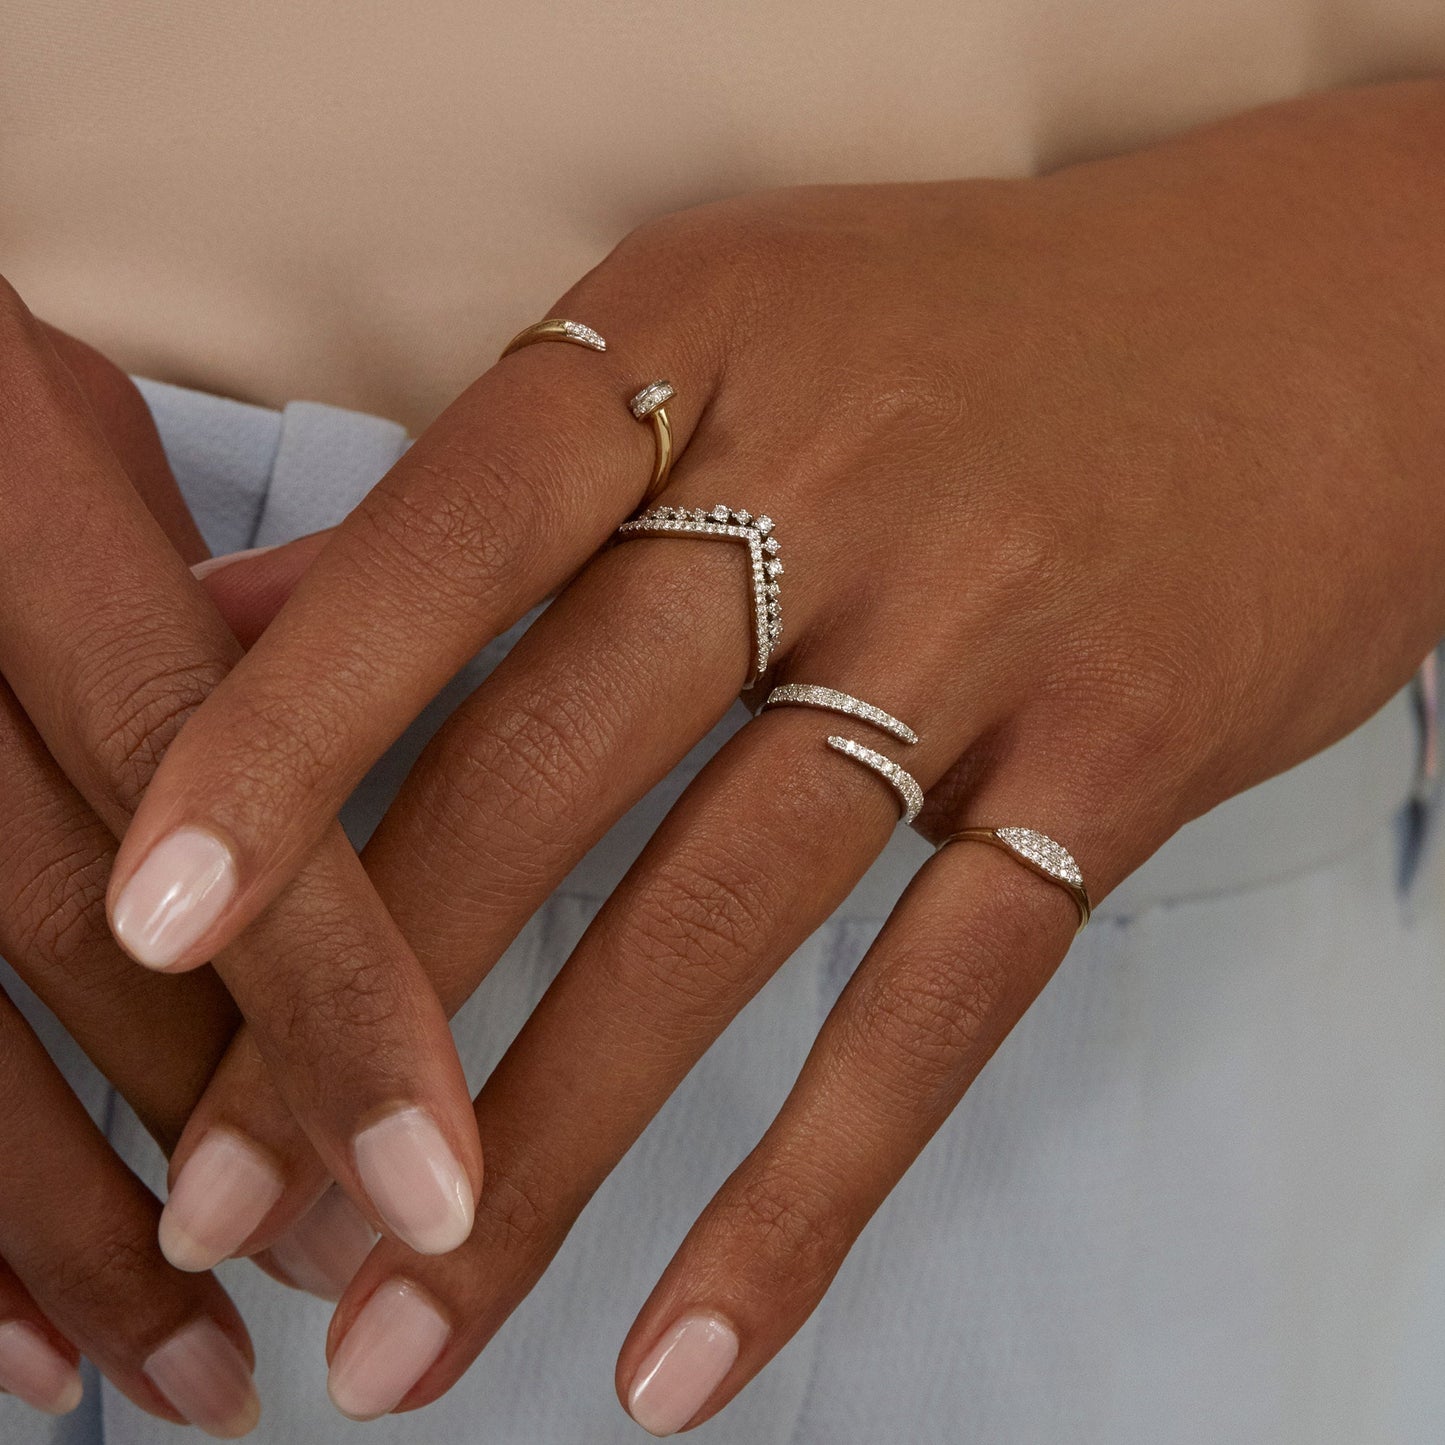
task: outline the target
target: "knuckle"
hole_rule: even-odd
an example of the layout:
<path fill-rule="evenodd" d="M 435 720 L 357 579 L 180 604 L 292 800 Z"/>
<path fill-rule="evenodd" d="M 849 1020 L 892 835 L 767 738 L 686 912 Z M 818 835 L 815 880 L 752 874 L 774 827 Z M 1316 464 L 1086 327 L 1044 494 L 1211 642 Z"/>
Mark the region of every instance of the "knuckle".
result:
<path fill-rule="evenodd" d="M 961 1074 L 995 1024 L 1010 988 L 1008 966 L 994 949 L 972 945 L 962 948 L 943 939 L 912 952 L 906 968 L 886 968 L 860 982 L 860 995 L 853 1013 L 852 1059 L 871 1073 L 873 1084 L 907 1107 L 931 1103 L 953 1091 Z"/>
<path fill-rule="evenodd" d="M 659 864 L 630 919 L 628 947 L 614 950 L 612 956 L 628 959 L 619 980 L 650 999 L 681 1000 L 694 1009 L 712 1011 L 729 1008 L 740 986 L 746 986 L 759 968 L 758 955 L 765 950 L 771 933 L 770 922 L 779 912 L 778 885 L 730 849 L 720 847 L 705 853 L 693 849 L 687 856 L 676 855 Z"/>
<path fill-rule="evenodd" d="M 565 1225 L 555 1211 L 548 1207 L 549 1190 L 546 1181 L 535 1172 L 528 1172 L 514 1159 L 505 1170 L 489 1170 L 478 1208 L 478 1225 L 474 1227 L 473 1240 L 484 1238 L 504 1255 L 530 1262 L 538 1271 L 560 1244 Z"/>
<path fill-rule="evenodd" d="M 264 1014 L 250 1013 L 273 1051 L 278 1051 L 289 1065 L 304 1061 L 308 1075 L 340 1082 L 378 1063 L 378 1049 L 405 1016 L 394 962 L 353 937 L 351 930 L 340 924 L 347 947 L 338 947 L 337 919 L 327 928 L 324 919 L 309 918 L 289 939 L 296 954 L 306 947 L 307 967 L 289 970 L 281 978 L 266 980 Z"/>
<path fill-rule="evenodd" d="M 188 657 L 156 663 L 138 680 L 128 641 L 118 632 L 114 644 L 101 643 L 102 652 L 92 658 L 96 668 L 94 684 L 88 692 L 85 710 L 89 720 L 81 727 L 107 790 L 126 811 L 134 811 L 172 741 L 193 712 L 220 681 L 226 670 L 224 663 Z"/>
<path fill-rule="evenodd" d="M 837 1198 L 822 1182 L 811 1178 L 801 1166 L 773 1167 L 736 1179 L 718 1200 L 717 1229 L 746 1255 L 749 1275 L 769 1299 L 780 1299 L 795 1291 L 821 1293 L 847 1253 L 854 1235 Z"/>
<path fill-rule="evenodd" d="M 95 849 L 87 839 L 75 839 L 62 851 L 39 849 L 40 862 L 16 885 L 5 919 L 6 952 L 15 961 L 74 982 L 91 982 L 97 944 L 110 942 L 104 907 L 111 857 Z"/>
<path fill-rule="evenodd" d="M 70 1317 L 113 1319 L 119 1311 L 128 1315 L 140 1296 L 139 1284 L 156 1273 L 156 1260 L 150 1242 L 125 1225 L 107 1226 L 99 1221 L 79 1232 L 46 1263 L 44 1290 L 47 1304 L 56 1307 Z"/>

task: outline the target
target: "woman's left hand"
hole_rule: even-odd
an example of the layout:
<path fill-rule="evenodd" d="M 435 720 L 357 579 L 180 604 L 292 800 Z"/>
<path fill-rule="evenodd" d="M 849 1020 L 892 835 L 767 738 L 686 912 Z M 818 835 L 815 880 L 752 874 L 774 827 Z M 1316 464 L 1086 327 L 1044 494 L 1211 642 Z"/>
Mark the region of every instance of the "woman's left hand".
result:
<path fill-rule="evenodd" d="M 609 350 L 543 344 L 512 354 L 470 387 L 333 537 L 267 634 L 187 724 L 152 784 L 116 863 L 116 890 L 163 836 L 186 825 L 233 841 L 242 887 L 207 944 L 221 946 L 279 890 L 364 771 L 461 663 L 572 574 L 580 573 L 432 744 L 365 855 L 370 875 L 453 1009 L 580 855 L 714 724 L 740 690 L 752 652 L 745 549 L 661 536 L 594 553 L 639 503 L 652 463 L 652 437 L 624 402 L 656 375 L 670 378 L 680 458 L 662 503 L 765 513 L 776 521 L 785 625 L 768 680 L 831 685 L 886 708 L 921 735 L 908 747 L 862 723 L 798 707 L 768 711 L 734 737 L 689 788 L 564 967 L 476 1101 L 489 1174 L 469 1244 L 439 1261 L 380 1244 L 343 1301 L 332 1329 L 334 1398 L 358 1417 L 422 1404 L 446 1390 L 536 1280 L 593 1191 L 729 1019 L 849 892 L 899 820 L 893 790 L 824 740 L 852 736 L 908 768 L 928 794 L 918 826 L 934 840 L 969 825 L 1026 824 L 1066 844 L 1097 900 L 1190 818 L 1339 738 L 1389 698 L 1445 629 L 1445 267 L 1445 87 L 1422 83 L 1321 97 L 1257 113 L 1142 153 L 1032 181 L 805 188 L 705 206 L 643 227 L 553 309 L 599 329 Z M 854 1238 L 1065 954 L 1079 917 L 1068 894 L 994 849 L 955 844 L 923 870 L 840 998 L 778 1118 L 690 1231 L 621 1350 L 618 1391 L 647 1428 L 666 1434 L 714 1414 L 781 1347 L 818 1302 Z"/>

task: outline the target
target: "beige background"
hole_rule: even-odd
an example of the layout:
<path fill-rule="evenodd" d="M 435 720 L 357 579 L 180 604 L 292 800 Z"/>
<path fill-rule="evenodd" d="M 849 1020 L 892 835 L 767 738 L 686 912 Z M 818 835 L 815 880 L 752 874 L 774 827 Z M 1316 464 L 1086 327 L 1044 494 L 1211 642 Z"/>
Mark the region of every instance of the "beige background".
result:
<path fill-rule="evenodd" d="M 1205 119 L 1320 86 L 1445 69 L 1445 0 L 847 0 L 580 1 L 492 4 L 463 0 L 0 0 L 0 268 L 38 311 L 148 374 L 269 404 L 302 397 L 353 405 L 419 426 L 635 223 L 665 210 L 757 187 L 817 180 L 870 180 L 1023 173 L 1138 144 Z"/>

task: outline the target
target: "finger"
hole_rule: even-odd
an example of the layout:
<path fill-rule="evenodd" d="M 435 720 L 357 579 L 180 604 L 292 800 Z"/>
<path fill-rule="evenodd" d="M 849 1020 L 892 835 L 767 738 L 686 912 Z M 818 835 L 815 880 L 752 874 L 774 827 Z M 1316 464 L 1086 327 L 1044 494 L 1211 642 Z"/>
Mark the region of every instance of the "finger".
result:
<path fill-rule="evenodd" d="M 717 1413 L 786 1343 L 816 1307 L 861 1230 L 1054 971 L 1074 935 L 1079 916 L 1069 895 L 982 845 L 954 845 L 920 874 L 833 1009 L 777 1119 L 694 1224 L 634 1323 L 620 1354 L 615 1378 L 619 1399 L 639 1423 L 658 1436 L 693 1427 Z"/>
<path fill-rule="evenodd" d="M 51 1415 L 67 1415 L 79 1405 L 83 1394 L 83 1384 L 78 1366 L 78 1353 L 73 1344 L 53 1326 L 9 1267 L 0 1260 L 0 1389 L 38 1410 Z"/>
<path fill-rule="evenodd" d="M 166 1264 L 154 1242 L 158 1203 L 116 1157 L 9 1000 L 0 995 L 0 1152 L 7 1161 L 0 1215 L 0 1253 L 44 1314 L 138 1406 L 169 1420 L 191 1423 L 220 1438 L 236 1438 L 254 1426 L 260 1410 L 251 1380 L 253 1357 L 246 1331 L 230 1301 L 211 1276 L 181 1274 Z"/>
<path fill-rule="evenodd" d="M 173 475 L 150 410 L 132 379 L 94 348 L 46 323 L 40 323 L 48 340 L 76 383 L 100 432 L 134 487 L 182 559 L 192 563 L 208 555 L 206 548 Z"/>
<path fill-rule="evenodd" d="M 174 981 L 136 968 L 114 943 L 106 921 L 103 896 L 116 842 L 60 772 L 7 687 L 0 683 L 0 916 L 0 952 L 124 1096 L 165 1149 L 175 1146 L 190 1105 L 199 1096 L 239 1023 L 234 1004 L 209 969 Z"/>
<path fill-rule="evenodd" d="M 652 437 L 626 410 L 626 399 L 661 370 L 670 370 L 679 389 L 673 418 L 679 446 L 684 445 L 711 390 L 715 359 L 692 340 L 661 336 L 638 321 L 636 303 L 594 281 L 586 299 L 589 314 L 627 338 L 626 356 L 560 345 L 526 347 L 487 372 L 424 434 L 334 534 L 245 663 L 175 741 L 124 841 L 117 863 L 118 899 L 144 863 L 178 831 L 224 840 L 236 884 L 202 930 L 210 948 L 230 938 L 277 892 L 369 767 L 462 664 L 578 569 L 637 502 L 650 472 Z"/>
<path fill-rule="evenodd" d="M 64 774 L 113 833 L 121 832 L 177 728 L 240 654 L 236 643 L 109 454 L 73 384 L 27 312 L 0 293 L 0 323 L 14 359 L 0 429 L 0 670 Z M 256 1045 L 328 1168 L 379 1221 L 421 1249 L 446 1249 L 466 1234 L 482 1167 L 466 1086 L 443 1012 L 419 965 L 380 904 L 335 822 L 274 906 L 249 936 L 215 957 L 216 970 L 255 1031 Z M 231 886 L 220 841 L 193 831 L 173 839 L 156 871 L 135 880 L 118 937 L 155 969 L 197 962 L 195 920 L 222 900 Z M 32 478 L 57 473 L 92 507 L 42 505 Z"/>
<path fill-rule="evenodd" d="M 451 1383 L 540 1275 L 583 1205 L 703 1052 L 775 969 L 841 902 L 897 825 L 899 804 L 881 780 L 822 745 L 831 724 L 800 709 L 767 712 L 734 737 L 690 786 L 564 966 L 477 1099 L 477 1118 L 489 1157 L 489 1179 L 472 1237 L 442 1271 L 381 1245 L 364 1264 L 333 1321 L 332 1396 L 346 1413 L 363 1417 L 427 1402 Z M 943 764 L 919 747 L 921 776 Z M 392 1363 L 385 1373 L 372 1367 L 379 1351 Z"/>
<path fill-rule="evenodd" d="M 192 570 L 238 642 L 249 649 L 287 602 L 298 583 L 331 535 L 329 529 L 277 546 L 223 555 L 197 563 Z"/>

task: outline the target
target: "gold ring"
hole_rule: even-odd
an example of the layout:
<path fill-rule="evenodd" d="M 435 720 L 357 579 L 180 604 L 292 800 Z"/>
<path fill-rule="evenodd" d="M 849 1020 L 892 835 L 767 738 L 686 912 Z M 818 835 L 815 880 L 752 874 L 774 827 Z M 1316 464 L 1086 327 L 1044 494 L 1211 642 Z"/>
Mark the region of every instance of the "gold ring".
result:
<path fill-rule="evenodd" d="M 498 360 L 533 343 L 544 341 L 562 341 L 584 346 L 595 351 L 604 352 L 607 348 L 605 340 L 598 332 L 584 324 L 560 318 L 549 318 L 525 328 L 514 336 L 503 349 Z"/>
<path fill-rule="evenodd" d="M 1001 849 L 1044 879 L 1065 889 L 1078 907 L 1080 915 L 1079 931 L 1088 923 L 1092 913 L 1092 905 L 1079 866 L 1068 850 L 1047 835 L 1034 829 L 1010 826 L 1006 827 L 971 827 L 952 834 L 939 844 L 934 856 L 949 844 L 959 841 L 976 841 Z"/>
<path fill-rule="evenodd" d="M 646 507 L 661 492 L 666 483 L 673 462 L 673 441 L 672 430 L 665 403 L 676 395 L 675 390 L 667 380 L 657 380 L 642 389 L 628 404 L 633 415 L 639 420 L 652 422 L 656 444 L 656 456 L 652 477 L 641 504 Z"/>
<path fill-rule="evenodd" d="M 676 395 L 675 390 L 667 380 L 657 380 L 643 388 L 628 404 L 637 420 L 651 422 L 656 442 L 656 453 L 653 474 L 640 505 L 646 506 L 661 492 L 669 476 L 673 460 L 673 433 L 665 403 Z M 599 333 L 585 324 L 561 318 L 548 318 L 523 329 L 510 340 L 499 355 L 499 360 L 524 347 L 541 341 L 561 341 L 584 346 L 599 352 L 607 351 L 607 343 Z"/>

